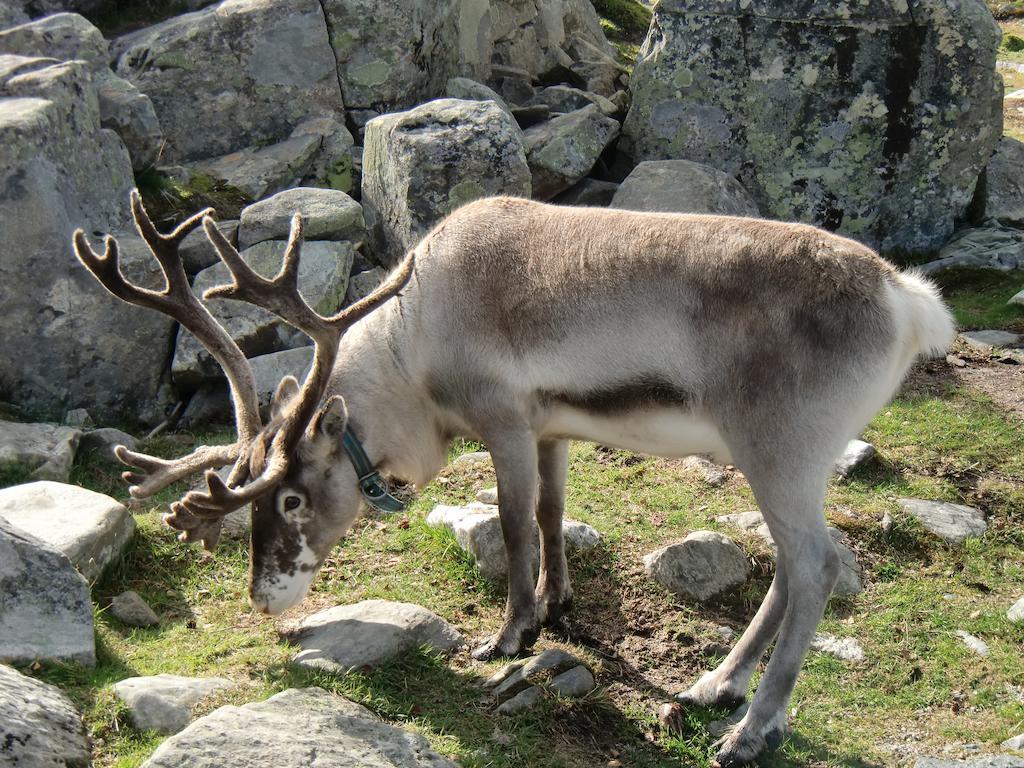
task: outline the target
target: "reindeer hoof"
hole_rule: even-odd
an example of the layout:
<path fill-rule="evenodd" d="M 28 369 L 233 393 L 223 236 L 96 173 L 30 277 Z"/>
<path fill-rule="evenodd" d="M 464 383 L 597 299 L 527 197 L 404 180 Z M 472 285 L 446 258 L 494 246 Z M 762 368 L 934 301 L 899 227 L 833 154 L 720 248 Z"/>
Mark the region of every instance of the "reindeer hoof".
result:
<path fill-rule="evenodd" d="M 719 708 L 734 712 L 744 704 L 746 700 L 744 696 L 724 695 L 713 701 L 701 701 L 686 691 L 675 696 L 675 701 L 684 707 L 689 708 Z"/>
<path fill-rule="evenodd" d="M 679 703 L 667 703 L 661 705 L 658 710 L 658 719 L 661 730 L 666 733 L 671 734 L 679 734 L 683 732 L 683 727 L 685 719 L 684 709 Z"/>
<path fill-rule="evenodd" d="M 517 629 L 514 624 L 508 623 L 493 637 L 471 652 L 473 658 L 480 661 L 489 661 L 504 657 L 515 657 L 527 654 L 539 635 L 540 631 L 538 626 L 529 626 L 524 629 Z"/>
<path fill-rule="evenodd" d="M 734 768 L 750 764 L 761 758 L 775 751 L 783 742 L 785 735 L 783 730 L 777 727 L 771 729 L 759 736 L 753 733 L 748 729 L 739 728 L 726 735 L 720 742 L 723 746 L 712 763 L 712 768 Z"/>

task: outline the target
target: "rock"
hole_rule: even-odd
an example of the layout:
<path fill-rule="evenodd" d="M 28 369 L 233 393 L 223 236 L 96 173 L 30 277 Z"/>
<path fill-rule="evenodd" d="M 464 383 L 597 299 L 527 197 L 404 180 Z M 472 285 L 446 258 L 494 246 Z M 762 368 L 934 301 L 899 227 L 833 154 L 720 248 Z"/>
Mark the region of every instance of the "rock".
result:
<path fill-rule="evenodd" d="M 289 236 L 291 220 L 294 214 L 301 213 L 304 219 L 304 236 L 307 241 L 326 240 L 348 240 L 360 243 L 365 237 L 366 231 L 361 206 L 347 194 L 338 190 L 298 187 L 281 192 L 251 205 L 242 210 L 238 233 L 239 247 L 243 249 L 266 240 L 286 240 Z"/>
<path fill-rule="evenodd" d="M 582 666 L 586 669 L 584 662 L 569 652 L 556 648 L 549 648 L 537 655 L 523 661 L 512 662 L 501 669 L 485 682 L 484 687 L 489 688 L 497 701 L 502 704 L 529 687 L 548 684 L 563 673 Z"/>
<path fill-rule="evenodd" d="M 186 271 L 190 275 L 194 275 L 203 270 L 220 262 L 218 253 L 206 235 L 204 229 L 200 227 L 189 234 L 182 243 L 179 249 L 179 253 Z M 236 220 L 216 221 L 217 228 L 232 245 L 238 246 L 238 233 L 240 221 Z"/>
<path fill-rule="evenodd" d="M 489 469 L 493 469 L 490 453 L 486 451 L 479 451 L 462 454 L 451 462 L 452 468 L 461 470 L 468 469 L 478 469 L 482 468 Z"/>
<path fill-rule="evenodd" d="M 725 468 L 711 461 L 706 457 L 697 455 L 687 457 L 681 461 L 681 467 L 685 472 L 698 475 L 704 483 L 712 487 L 721 487 L 727 482 L 729 477 L 728 472 Z"/>
<path fill-rule="evenodd" d="M 1024 163 L 1024 143 L 1016 139 L 1004 136 L 999 142 L 993 155 L 989 161 L 986 173 L 986 197 L 985 216 L 996 220 L 1005 225 L 1016 226 L 1024 225 L 1024 180 L 1020 179 L 1019 169 Z"/>
<path fill-rule="evenodd" d="M 960 544 L 969 538 L 981 536 L 987 529 L 984 513 L 977 509 L 968 506 L 943 502 L 904 498 L 897 499 L 897 503 L 904 512 L 914 517 L 928 530 L 951 544 Z"/>
<path fill-rule="evenodd" d="M 1020 734 L 1020 735 L 1010 738 L 1001 743 L 1001 748 L 1020 751 L 1024 751 L 1024 734 Z"/>
<path fill-rule="evenodd" d="M 93 666 L 96 662 L 92 610 L 88 583 L 64 555 L 41 540 L 15 527 L 4 518 L 0 516 L 0 603 L 4 607 L 0 614 L 0 662 L 27 663 L 37 660 L 58 660 Z M 0 730 L 7 721 L 4 717 L 0 722 Z M 0 686 L 0 696 L 8 689 Z"/>
<path fill-rule="evenodd" d="M 124 505 L 104 495 L 77 486 L 47 481 L 41 481 L 0 490 L 0 515 L 13 525 L 39 539 L 63 553 L 89 582 L 97 580 L 107 566 L 118 559 L 134 533 L 135 521 Z"/>
<path fill-rule="evenodd" d="M 292 133 L 292 137 L 311 135 L 320 137 L 320 146 L 304 182 L 305 186 L 324 186 L 350 194 L 358 186 L 356 176 L 354 153 L 356 149 L 353 136 L 342 123 L 332 117 L 322 117 L 306 120 L 299 124 Z"/>
<path fill-rule="evenodd" d="M 838 638 L 832 635 L 817 632 L 812 640 L 811 648 L 816 651 L 828 654 L 847 662 L 858 664 L 865 662 L 865 654 L 859 642 L 853 638 Z"/>
<path fill-rule="evenodd" d="M 115 131 L 123 141 L 131 159 L 133 169 L 140 171 L 153 166 L 160 158 L 164 143 L 164 136 L 152 101 L 130 82 L 105 70 L 96 80 L 96 85 L 102 125 Z"/>
<path fill-rule="evenodd" d="M 481 197 L 503 194 L 528 197 L 530 192 L 530 174 L 521 138 L 522 132 L 509 115 L 494 103 L 439 98 L 406 112 L 384 115 L 367 123 L 363 161 L 362 200 L 376 255 L 390 262 L 399 258 L 442 219 L 458 207 Z"/>
<path fill-rule="evenodd" d="M 518 712 L 526 710 L 536 705 L 543 697 L 543 690 L 538 686 L 532 686 L 521 691 L 499 705 L 496 710 L 497 714 L 507 715 L 514 714 Z"/>
<path fill-rule="evenodd" d="M 7 1 L 0 0 L 0 29 L 12 27 L 29 21 L 29 17 L 21 8 L 10 5 Z"/>
<path fill-rule="evenodd" d="M 113 688 L 115 694 L 126 707 L 133 726 L 140 730 L 151 730 L 164 734 L 175 734 L 184 729 L 192 720 L 192 708 L 212 693 L 231 688 L 234 684 L 226 678 L 201 678 L 185 677 L 167 674 L 160 674 L 155 676 L 133 677 L 114 683 Z"/>
<path fill-rule="evenodd" d="M 63 420 L 63 425 L 79 429 L 87 429 L 95 426 L 92 418 L 87 409 L 81 408 L 73 409 L 67 412 Z"/>
<path fill-rule="evenodd" d="M 876 453 L 875 447 L 871 444 L 862 440 L 856 439 L 848 443 L 843 453 L 836 461 L 834 465 L 834 471 L 840 478 L 846 478 L 873 458 Z"/>
<path fill-rule="evenodd" d="M 291 661 L 296 666 L 342 674 L 354 669 L 379 666 L 423 645 L 443 654 L 463 646 L 464 639 L 457 630 L 432 612 L 415 604 L 378 600 L 368 600 L 354 604 L 325 609 L 305 618 L 289 638 L 302 649 Z"/>
<path fill-rule="evenodd" d="M 1024 233 L 1016 229 L 1000 225 L 991 219 L 982 226 L 960 230 L 945 244 L 937 254 L 938 258 L 919 267 L 922 273 L 929 275 L 950 269 L 966 267 L 973 268 L 990 268 L 1002 271 L 1012 271 L 1024 262 Z"/>
<path fill-rule="evenodd" d="M 759 216 L 758 208 L 746 191 L 733 177 L 709 166 L 684 160 L 643 161 L 623 181 L 612 202 L 612 207 L 632 210 L 686 213 L 703 213 L 742 216 Z"/>
<path fill-rule="evenodd" d="M 143 598 L 133 591 L 127 591 L 111 599 L 110 613 L 121 623 L 133 627 L 150 627 L 159 625 L 159 618 L 152 608 L 147 604 Z"/>
<path fill-rule="evenodd" d="M 270 145 L 244 149 L 209 160 L 196 161 L 189 166 L 192 173 L 217 179 L 241 191 L 253 199 L 258 199 L 295 185 L 312 171 L 314 161 L 321 145 L 321 138 L 313 134 L 300 134 Z"/>
<path fill-rule="evenodd" d="M 596 685 L 592 672 L 585 666 L 579 665 L 558 675 L 551 680 L 550 686 L 558 695 L 569 698 L 580 698 L 595 689 Z"/>
<path fill-rule="evenodd" d="M 964 644 L 968 648 L 980 656 L 985 657 L 989 655 L 989 648 L 987 644 L 977 637 L 963 630 L 957 630 L 954 633 Z"/>
<path fill-rule="evenodd" d="M 607 116 L 615 116 L 619 111 L 615 103 L 603 96 L 566 85 L 555 85 L 543 88 L 535 95 L 533 102 L 548 106 L 551 112 L 566 114 L 586 107 L 593 103 Z"/>
<path fill-rule="evenodd" d="M 449 79 L 446 85 L 445 94 L 448 98 L 473 101 L 494 101 L 496 105 L 512 117 L 512 112 L 506 101 L 498 94 L 487 86 L 467 78 L 456 77 Z"/>
<path fill-rule="evenodd" d="M 653 21 L 631 78 L 632 102 L 619 148 L 636 161 L 678 158 L 704 163 L 736 177 L 769 219 L 809 221 L 892 253 L 931 251 L 944 244 L 971 202 L 977 180 L 1001 136 L 1002 90 L 994 65 L 1001 34 L 983 3 L 939 0 L 848 5 L 827 3 L 798 4 L 775 0 L 710 5 L 702 0 L 668 0 L 655 6 Z"/>
<path fill-rule="evenodd" d="M 543 104 L 536 104 L 526 107 L 512 107 L 511 112 L 516 122 L 520 128 L 525 129 L 541 123 L 549 119 L 551 113 L 549 107 Z"/>
<path fill-rule="evenodd" d="M 81 718 L 69 698 L 55 686 L 31 678 L 8 666 L 0 665 L 0 755 L 6 765 L 28 768 L 87 768 L 91 763 L 91 753 Z"/>
<path fill-rule="evenodd" d="M 913 768 L 1024 768 L 1024 759 L 1010 755 L 989 755 L 967 760 L 951 760 L 939 758 L 926 757 L 918 758 L 914 764 Z"/>
<path fill-rule="evenodd" d="M 1009 305 L 1017 305 L 1024 306 L 1024 288 L 1022 290 L 1009 299 L 1007 303 Z"/>
<path fill-rule="evenodd" d="M 230 0 L 194 13 L 185 14 L 116 39 L 112 46 L 117 72 L 151 98 L 166 136 L 165 161 L 176 162 L 224 156 L 243 148 L 284 141 L 300 122 L 311 117 L 342 115 L 344 107 L 323 10 L 319 0 L 283 0 L 274 3 Z M 285 154 L 293 159 L 317 147 L 307 147 L 308 142 L 296 139 L 291 145 L 274 150 L 281 163 Z M 253 166 L 258 160 L 244 155 L 237 162 Z"/>
<path fill-rule="evenodd" d="M 577 36 L 571 36 L 567 42 L 566 52 L 572 60 L 569 70 L 583 89 L 605 96 L 610 97 L 629 82 L 629 71 L 615 59 L 613 54 L 588 40 Z"/>
<path fill-rule="evenodd" d="M 136 450 L 137 442 L 133 436 L 114 428 L 100 428 L 84 433 L 79 442 L 78 455 L 93 455 L 108 462 L 121 465 L 114 453 L 114 448 L 118 445 L 123 445 L 130 450 Z"/>
<path fill-rule="evenodd" d="M 30 470 L 33 479 L 67 482 L 82 433 L 78 429 L 50 424 L 31 424 L 0 421 L 0 465 L 16 465 Z"/>
<path fill-rule="evenodd" d="M 10 400 L 33 412 L 62 415 L 68 408 L 86 406 L 99 421 L 131 415 L 145 422 L 160 412 L 158 394 L 175 325 L 169 317 L 132 307 L 107 294 L 73 256 L 69 244 L 74 227 L 85 226 L 89 232 L 120 232 L 128 228 L 128 192 L 134 184 L 131 165 L 123 144 L 113 132 L 101 128 L 95 90 L 87 64 L 0 55 L 0 97 L 4 97 L 4 108 L 0 113 L 0 146 L 5 147 L 0 164 L 0 188 L 3 192 L 4 249 L 0 250 L 0 300 L 7 324 L 20 330 L 0 344 L 0 388 Z M 124 273 L 145 283 L 160 272 L 148 251 L 141 261 L 127 238 L 121 238 Z"/>
<path fill-rule="evenodd" d="M 986 353 L 992 352 L 995 347 L 1015 347 L 1024 339 L 1021 335 L 1000 330 L 980 330 L 960 333 L 959 339 L 977 352 Z"/>
<path fill-rule="evenodd" d="M 757 532 L 763 525 L 765 534 L 770 538 L 763 516 L 759 511 L 752 511 L 722 515 L 715 517 L 716 521 L 724 524 L 729 525 L 751 532 Z"/>
<path fill-rule="evenodd" d="M 588 206 L 593 207 L 609 207 L 619 186 L 617 183 L 586 177 L 564 192 L 555 197 L 551 202 L 561 205 Z"/>
<path fill-rule="evenodd" d="M 479 491 L 476 495 L 476 501 L 486 505 L 497 505 L 498 502 L 497 487 L 490 487 Z"/>
<path fill-rule="evenodd" d="M 263 309 L 247 303 L 230 300 L 217 299 L 206 303 L 212 314 L 221 323 L 247 356 L 253 357 L 309 344 L 306 337 Z M 312 241 L 303 246 L 298 278 L 301 294 L 313 308 L 323 313 L 332 313 L 342 306 L 354 252 L 352 244 L 347 242 Z M 214 359 L 189 332 L 183 330 L 178 336 L 172 369 L 176 384 L 186 391 L 197 389 L 202 382 L 219 380 L 223 375 Z M 242 258 L 258 272 L 266 277 L 274 276 L 280 267 L 286 243 L 278 241 L 264 241 L 241 252 Z M 229 282 L 229 272 L 222 262 L 198 273 L 193 284 L 193 291 L 200 296 L 207 288 Z"/>
<path fill-rule="evenodd" d="M 664 547 L 644 557 L 645 570 L 652 579 L 679 596 L 700 601 L 708 600 L 742 584 L 749 577 L 750 567 L 745 554 L 727 536 L 709 531 L 698 531 L 690 534 L 681 542 Z"/>
<path fill-rule="evenodd" d="M 1024 597 L 1022 597 L 1012 606 L 1007 610 L 1007 618 L 1012 622 L 1024 622 Z"/>
<path fill-rule="evenodd" d="M 524 132 L 526 152 L 530 170 L 533 175 L 532 190 L 534 198 L 546 200 L 567 189 L 587 175 L 605 150 L 619 134 L 619 123 L 603 114 L 597 106 L 592 105 L 574 112 L 558 116 L 547 122 L 531 127 Z"/>
<path fill-rule="evenodd" d="M 563 523 L 563 534 L 565 545 L 570 549 L 584 551 L 598 547 L 601 542 L 601 535 L 596 529 L 589 525 L 578 521 L 566 520 Z"/>
<path fill-rule="evenodd" d="M 351 304 L 368 295 L 379 286 L 387 274 L 382 268 L 373 268 L 353 275 L 351 275 L 345 301 L 346 304 Z"/>
<path fill-rule="evenodd" d="M 272 764 L 277 768 L 308 768 L 312 765 L 336 768 L 458 768 L 455 764 L 432 751 L 424 737 L 384 723 L 363 707 L 319 688 L 288 689 L 262 702 L 222 707 L 199 719 L 161 744 L 142 768 L 242 768 Z"/>

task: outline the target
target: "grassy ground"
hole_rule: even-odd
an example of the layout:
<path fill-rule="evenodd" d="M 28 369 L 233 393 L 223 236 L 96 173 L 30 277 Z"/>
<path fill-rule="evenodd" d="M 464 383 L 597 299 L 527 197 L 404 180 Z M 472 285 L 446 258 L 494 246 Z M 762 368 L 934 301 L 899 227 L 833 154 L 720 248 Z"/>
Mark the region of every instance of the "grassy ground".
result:
<path fill-rule="evenodd" d="M 652 12 L 646 5 L 638 0 L 594 0 L 593 4 L 601 20 L 602 26 L 608 39 L 618 49 L 620 60 L 630 68 L 634 64 L 641 45 L 650 25 Z"/>

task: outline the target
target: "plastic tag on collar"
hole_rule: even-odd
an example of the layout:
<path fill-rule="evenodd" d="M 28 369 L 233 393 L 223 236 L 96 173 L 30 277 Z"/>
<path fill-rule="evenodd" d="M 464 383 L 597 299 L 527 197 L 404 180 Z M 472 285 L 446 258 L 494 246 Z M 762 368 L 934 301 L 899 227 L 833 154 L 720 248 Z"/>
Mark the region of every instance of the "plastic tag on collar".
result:
<path fill-rule="evenodd" d="M 360 478 L 359 483 L 360 490 L 364 498 L 370 505 L 383 512 L 397 512 L 405 508 L 405 504 L 391 495 L 388 485 L 383 479 L 378 472 L 375 471 Z"/>

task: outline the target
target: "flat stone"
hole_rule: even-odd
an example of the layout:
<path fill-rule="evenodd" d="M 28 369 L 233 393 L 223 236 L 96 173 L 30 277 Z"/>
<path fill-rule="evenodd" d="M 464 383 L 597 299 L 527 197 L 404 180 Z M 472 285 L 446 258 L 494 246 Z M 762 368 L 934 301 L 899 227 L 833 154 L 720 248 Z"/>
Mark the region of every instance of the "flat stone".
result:
<path fill-rule="evenodd" d="M 606 115 L 611 116 L 616 115 L 619 111 L 618 107 L 607 97 L 567 85 L 556 85 L 543 88 L 535 96 L 533 102 L 548 106 L 552 112 L 566 114 L 586 107 L 593 103 Z"/>
<path fill-rule="evenodd" d="M 346 304 L 350 305 L 372 293 L 381 283 L 387 274 L 382 268 L 373 268 L 351 275 L 345 300 Z"/>
<path fill-rule="evenodd" d="M 31 678 L 8 666 L 0 665 L 0 759 L 3 765 L 13 768 L 87 768 L 91 763 L 91 753 L 81 718 L 70 699 L 57 687 Z"/>
<path fill-rule="evenodd" d="M 960 544 L 969 538 L 981 536 L 987 529 L 984 513 L 973 507 L 945 502 L 940 502 L 917 499 L 897 499 L 897 503 L 903 511 L 917 519 L 925 528 L 951 544 Z"/>
<path fill-rule="evenodd" d="M 697 531 L 690 534 L 681 542 L 664 547 L 644 557 L 644 564 L 649 577 L 679 596 L 700 601 L 708 600 L 742 584 L 749 576 L 750 566 L 744 553 L 727 537 L 719 533 L 708 531 Z"/>
<path fill-rule="evenodd" d="M 448 768 L 457 768 L 456 764 L 432 751 L 426 739 L 422 736 L 382 722 L 366 708 L 319 688 L 288 689 L 260 703 L 222 707 L 195 721 L 182 731 L 164 741 L 142 768 L 275 768 Z"/>
<path fill-rule="evenodd" d="M 1012 606 L 1007 610 L 1007 618 L 1012 622 L 1024 622 L 1024 597 L 1022 597 Z"/>
<path fill-rule="evenodd" d="M 192 708 L 213 692 L 230 689 L 235 684 L 224 678 L 198 678 L 164 674 L 154 676 L 132 677 L 114 683 L 113 688 L 115 694 L 124 704 L 134 727 L 140 730 L 151 730 L 165 734 L 174 734 L 184 729 L 192 720 Z"/>
<path fill-rule="evenodd" d="M 846 478 L 873 458 L 877 451 L 872 444 L 855 438 L 848 443 L 843 453 L 836 461 L 834 465 L 834 471 L 840 478 Z"/>
<path fill-rule="evenodd" d="M 1024 758 L 1011 755 L 989 755 L 965 760 L 953 760 L 929 757 L 918 758 L 913 768 L 1024 768 Z"/>
<path fill-rule="evenodd" d="M 506 665 L 485 682 L 485 687 L 490 689 L 499 703 L 505 702 L 529 687 L 548 683 L 563 673 L 579 666 L 586 666 L 579 658 L 564 650 L 556 648 L 550 648 L 531 658 Z"/>
<path fill-rule="evenodd" d="M 979 638 L 963 630 L 955 630 L 954 635 L 960 639 L 964 645 L 977 654 L 983 657 L 989 656 L 989 648 L 987 644 Z"/>
<path fill-rule="evenodd" d="M 685 160 L 642 161 L 623 181 L 615 195 L 610 207 L 641 211 L 714 214 L 742 216 L 759 216 L 758 208 L 750 196 L 735 178 L 712 167 Z"/>
<path fill-rule="evenodd" d="M 109 564 L 118 559 L 134 533 L 135 521 L 124 505 L 107 496 L 76 486 L 46 481 L 41 481 L 0 490 L 0 516 L 5 518 L 13 525 L 46 542 L 64 554 L 88 581 L 95 581 Z"/>
<path fill-rule="evenodd" d="M 722 515 L 715 517 L 716 521 L 728 525 L 739 528 L 746 531 L 757 531 L 762 525 L 766 527 L 764 519 L 762 515 L 759 511 L 754 510 L 745 512 Z"/>
<path fill-rule="evenodd" d="M 491 488 L 482 489 L 476 493 L 476 501 L 482 504 L 493 505 L 497 505 L 498 499 L 497 487 L 489 487 Z"/>
<path fill-rule="evenodd" d="M 29 468 L 33 479 L 67 482 L 82 433 L 79 429 L 51 424 L 30 424 L 0 421 L 0 465 L 13 464 Z"/>
<path fill-rule="evenodd" d="M 590 670 L 585 665 L 578 665 L 552 678 L 549 687 L 562 697 L 573 698 L 579 698 L 594 690 L 596 686 L 596 682 Z"/>
<path fill-rule="evenodd" d="M 127 591 L 112 598 L 110 609 L 111 615 L 123 624 L 134 627 L 151 627 L 159 624 L 159 617 L 140 595 L 133 591 Z"/>
<path fill-rule="evenodd" d="M 958 268 L 988 268 L 1006 272 L 1016 269 L 1024 263 L 1024 232 L 1016 228 L 1000 225 L 996 220 L 987 220 L 980 226 L 958 230 L 939 250 L 937 259 L 921 265 L 918 270 L 927 275 Z"/>
<path fill-rule="evenodd" d="M 253 199 L 259 199 L 299 183 L 311 170 L 321 143 L 321 137 L 314 135 L 305 134 L 290 137 L 272 145 L 256 148 L 246 148 L 214 159 L 198 161 L 187 166 L 193 171 L 210 176 L 240 190 Z"/>
<path fill-rule="evenodd" d="M 1024 306 L 1024 288 L 1022 290 L 1009 299 L 1007 303 L 1009 305 L 1019 305 Z"/>
<path fill-rule="evenodd" d="M 43 541 L 14 526 L 0 516 L 0 606 L 0 662 L 27 663 L 37 660 L 53 660 L 74 662 L 89 666 L 95 665 L 93 616 L 88 583 L 63 554 Z M 0 697 L 6 688 L 0 686 Z"/>
<path fill-rule="evenodd" d="M 351 670 L 381 665 L 423 645 L 437 652 L 450 652 L 463 645 L 464 639 L 457 630 L 437 615 L 416 604 L 379 600 L 367 600 L 359 603 L 325 609 L 305 618 L 288 637 L 302 649 L 292 660 L 292 665 L 343 674 Z"/>
<path fill-rule="evenodd" d="M 244 248 L 266 240 L 286 240 L 289 236 L 291 221 L 294 214 L 301 213 L 304 219 L 304 236 L 307 241 L 324 240 L 348 240 L 361 243 L 367 235 L 361 205 L 340 190 L 298 187 L 283 191 L 242 209 L 238 233 L 239 247 Z"/>
<path fill-rule="evenodd" d="M 987 353 L 998 347 L 1013 347 L 1021 343 L 1023 337 L 1019 334 L 998 330 L 981 330 L 959 333 L 959 339 L 976 351 Z"/>
<path fill-rule="evenodd" d="M 588 175 L 602 153 L 618 135 L 620 127 L 618 122 L 602 113 L 596 105 L 590 105 L 585 108 L 555 118 L 527 129 L 524 134 L 527 159 L 533 176 L 532 190 L 534 199 L 546 200 L 567 189 Z"/>
<path fill-rule="evenodd" d="M 500 704 L 495 711 L 499 714 L 508 715 L 529 709 L 536 705 L 543 697 L 543 690 L 538 686 L 532 686 L 521 691 Z"/>
<path fill-rule="evenodd" d="M 865 662 L 865 654 L 859 642 L 853 638 L 839 638 L 830 634 L 817 633 L 812 640 L 811 648 L 816 651 L 828 654 L 847 662 L 858 664 Z"/>

